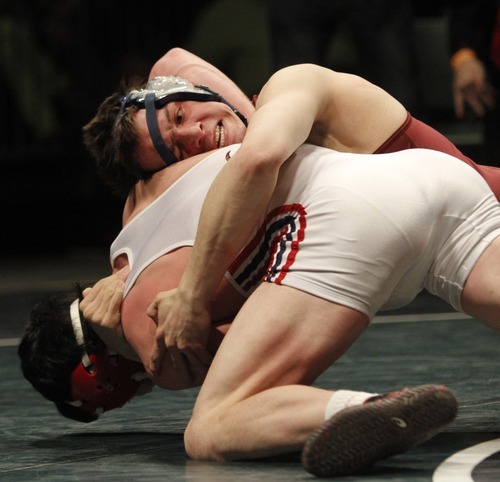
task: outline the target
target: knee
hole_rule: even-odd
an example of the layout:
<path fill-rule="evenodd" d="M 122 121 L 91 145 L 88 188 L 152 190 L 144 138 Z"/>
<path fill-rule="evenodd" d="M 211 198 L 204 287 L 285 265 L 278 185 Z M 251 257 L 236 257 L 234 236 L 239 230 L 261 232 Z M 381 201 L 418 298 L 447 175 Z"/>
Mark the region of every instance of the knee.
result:
<path fill-rule="evenodd" d="M 223 433 L 221 418 L 214 416 L 194 416 L 187 425 L 184 435 L 184 442 L 187 455 L 194 460 L 205 460 L 222 462 L 227 460 L 224 451 L 221 446 L 221 438 L 218 434 Z"/>

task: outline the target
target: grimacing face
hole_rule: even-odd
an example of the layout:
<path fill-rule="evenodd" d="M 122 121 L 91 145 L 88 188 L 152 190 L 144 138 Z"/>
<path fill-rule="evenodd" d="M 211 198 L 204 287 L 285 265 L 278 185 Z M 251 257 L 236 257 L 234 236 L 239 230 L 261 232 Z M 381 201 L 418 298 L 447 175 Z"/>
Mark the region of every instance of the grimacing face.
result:
<path fill-rule="evenodd" d="M 174 101 L 168 103 L 156 112 L 160 131 L 167 147 L 172 151 L 178 160 L 183 159 L 242 141 L 246 131 L 246 127 L 237 115 L 225 104 L 220 102 Z M 153 144 L 147 126 L 145 109 L 140 109 L 135 115 L 134 120 L 138 134 L 138 146 L 135 157 L 141 169 L 146 172 L 154 172 L 164 167 L 164 163 Z"/>

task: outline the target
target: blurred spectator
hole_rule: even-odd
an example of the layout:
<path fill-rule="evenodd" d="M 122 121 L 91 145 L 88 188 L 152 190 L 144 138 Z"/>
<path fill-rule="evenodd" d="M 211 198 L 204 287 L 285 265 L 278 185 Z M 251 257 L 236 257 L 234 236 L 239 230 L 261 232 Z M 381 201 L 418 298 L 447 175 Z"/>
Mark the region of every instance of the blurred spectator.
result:
<path fill-rule="evenodd" d="M 38 251 L 59 251 L 74 246 L 108 246 L 119 228 L 121 203 L 114 199 L 98 178 L 94 164 L 84 148 L 81 138 L 81 128 L 94 114 L 102 99 L 117 87 L 122 77 L 147 77 L 151 65 L 166 51 L 188 36 L 196 18 L 210 2 L 206 0 L 186 0 L 179 2 L 151 0 L 141 5 L 133 0 L 0 0 L 0 86 L 3 94 L 0 101 L 0 162 L 5 186 L 0 192 L 0 201 L 9 206 L 0 216 L 0 222 L 6 234 L 0 241 L 0 248 L 4 253 Z M 71 217 L 67 213 L 79 213 Z"/>
<path fill-rule="evenodd" d="M 484 134 L 482 159 L 484 163 L 500 166 L 500 104 L 497 98 L 500 88 L 500 9 L 498 0 L 454 0 L 449 2 L 450 14 L 449 34 L 450 38 L 450 62 L 453 73 L 453 93 L 456 117 L 461 118 L 473 116 L 484 119 Z"/>
<path fill-rule="evenodd" d="M 0 125 L 10 125 L 11 116 L 16 113 L 28 128 L 29 136 L 18 136 L 14 130 L 7 141 L 35 144 L 51 138 L 57 143 L 71 143 L 77 149 L 81 143 L 80 136 L 81 128 L 92 116 L 103 97 L 117 86 L 123 77 L 147 77 L 150 68 L 156 59 L 187 36 L 196 17 L 209 2 L 205 0 L 185 0 L 182 4 L 153 0 L 139 6 L 134 0 L 22 0 L 6 3 L 0 0 L 0 85 L 12 93 L 9 108 L 0 110 Z"/>
<path fill-rule="evenodd" d="M 356 50 L 358 71 L 354 72 L 385 89 L 402 103 L 415 115 L 420 115 L 416 60 L 413 42 L 413 8 L 410 0 L 373 0 L 369 2 L 362 0 L 271 0 L 271 35 L 275 70 L 291 64 L 312 62 L 321 65 L 326 65 L 326 56 L 333 37 L 341 25 L 347 24 Z M 335 69 L 335 64 L 326 66 Z"/>

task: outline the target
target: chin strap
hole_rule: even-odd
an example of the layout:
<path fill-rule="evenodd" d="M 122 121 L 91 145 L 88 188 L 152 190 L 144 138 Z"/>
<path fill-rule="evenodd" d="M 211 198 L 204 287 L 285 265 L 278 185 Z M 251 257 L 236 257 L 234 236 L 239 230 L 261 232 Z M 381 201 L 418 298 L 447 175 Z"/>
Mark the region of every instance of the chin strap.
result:
<path fill-rule="evenodd" d="M 145 89 L 133 90 L 121 99 L 119 112 L 115 122 L 115 127 L 128 105 L 135 105 L 139 108 L 146 110 L 146 120 L 148 129 L 153 145 L 167 167 L 168 166 L 178 161 L 173 153 L 166 145 L 160 131 L 157 118 L 157 109 L 164 107 L 168 102 L 179 101 L 218 102 L 223 103 L 229 107 L 238 118 L 242 121 L 245 126 L 248 126 L 248 121 L 238 110 L 221 95 L 207 87 L 203 85 L 193 85 L 188 81 L 179 77 L 167 76 L 158 76 L 149 81 Z"/>

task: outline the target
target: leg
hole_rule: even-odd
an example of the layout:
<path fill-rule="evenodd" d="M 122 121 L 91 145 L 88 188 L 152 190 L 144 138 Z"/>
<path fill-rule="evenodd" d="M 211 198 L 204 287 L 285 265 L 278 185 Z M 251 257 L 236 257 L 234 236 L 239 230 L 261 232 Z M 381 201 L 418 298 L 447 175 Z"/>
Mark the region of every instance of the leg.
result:
<path fill-rule="evenodd" d="M 239 313 L 222 344 L 201 390 L 185 435 L 186 450 L 191 457 L 199 459 L 225 460 L 260 457 L 301 450 L 309 434 L 324 423 L 324 411 L 332 392 L 308 386 L 350 346 L 364 330 L 367 324 L 367 317 L 361 313 L 290 288 L 264 283 L 250 298 Z"/>
<path fill-rule="evenodd" d="M 456 400 L 445 387 L 427 386 L 408 389 L 381 397 L 364 399 L 348 409 L 344 403 L 331 415 L 331 403 L 340 393 L 306 386 L 346 350 L 366 327 L 366 315 L 289 288 L 266 284 L 257 290 L 241 311 L 223 342 L 202 388 L 185 435 L 186 450 L 191 457 L 199 459 L 226 460 L 260 457 L 303 450 L 303 464 L 310 473 L 323 476 L 346 474 L 366 469 L 376 461 L 404 451 L 430 438 L 452 420 L 456 414 Z M 325 422 L 325 409 L 328 405 L 330 418 Z M 357 392 L 355 396 L 370 396 Z"/>
<path fill-rule="evenodd" d="M 463 311 L 479 320 L 496 331 L 500 331 L 500 237 L 495 239 L 487 249 L 483 253 L 472 270 L 465 284 L 461 301 Z"/>

